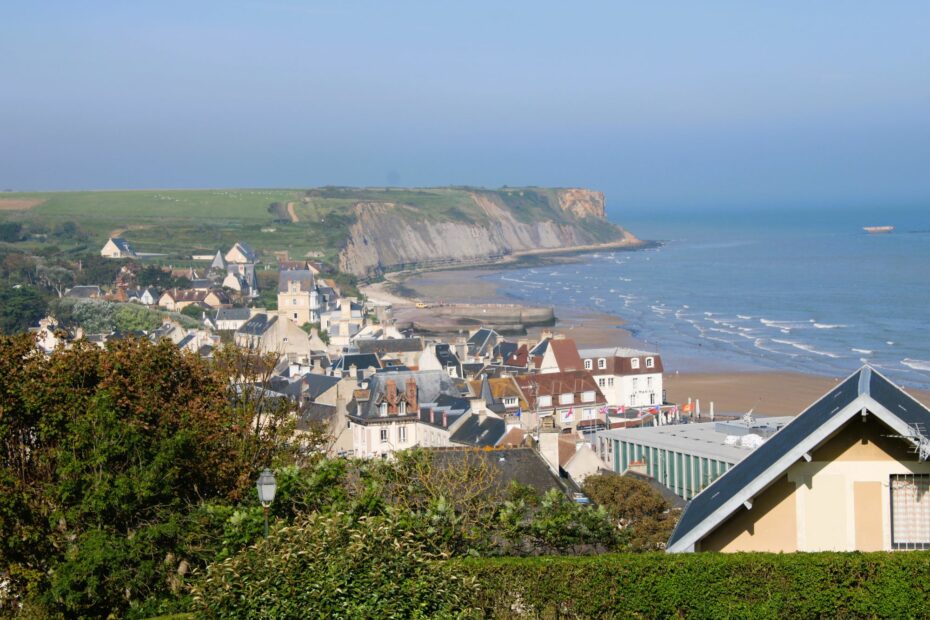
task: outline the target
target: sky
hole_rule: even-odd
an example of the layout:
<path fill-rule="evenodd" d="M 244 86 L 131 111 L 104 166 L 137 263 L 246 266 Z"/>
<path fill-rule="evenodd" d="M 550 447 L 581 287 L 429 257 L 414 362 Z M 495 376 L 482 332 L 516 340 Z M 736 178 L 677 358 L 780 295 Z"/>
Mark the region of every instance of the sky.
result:
<path fill-rule="evenodd" d="M 305 187 L 323 185 L 503 185 L 582 186 L 605 191 L 610 205 L 633 208 L 930 206 L 930 3 L 920 2 L 522 2 L 316 2 L 293 0 L 104 1 L 4 0 L 0 30 L 0 190 L 178 187 Z"/>

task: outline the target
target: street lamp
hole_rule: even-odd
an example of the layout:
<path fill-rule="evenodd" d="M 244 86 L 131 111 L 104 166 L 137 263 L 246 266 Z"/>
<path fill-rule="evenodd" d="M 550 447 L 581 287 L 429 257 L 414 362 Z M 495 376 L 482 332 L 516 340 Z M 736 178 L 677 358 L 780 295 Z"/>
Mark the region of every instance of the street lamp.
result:
<path fill-rule="evenodd" d="M 269 508 L 275 496 L 276 490 L 276 479 L 271 469 L 265 468 L 259 476 L 256 484 L 259 500 L 263 507 L 264 511 L 264 535 L 267 539 L 268 533 L 268 514 Z"/>

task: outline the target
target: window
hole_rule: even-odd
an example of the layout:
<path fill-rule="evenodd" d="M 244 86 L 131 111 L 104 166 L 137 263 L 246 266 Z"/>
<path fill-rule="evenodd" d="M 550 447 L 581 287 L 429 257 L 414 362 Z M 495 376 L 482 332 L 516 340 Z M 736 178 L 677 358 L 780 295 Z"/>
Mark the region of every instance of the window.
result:
<path fill-rule="evenodd" d="M 646 368 L 654 368 L 654 358 L 650 357 L 647 357 L 645 361 Z"/>
<path fill-rule="evenodd" d="M 599 358 L 598 361 L 598 369 L 606 369 L 607 365 L 607 360 L 604 358 Z"/>
<path fill-rule="evenodd" d="M 380 404 L 379 410 L 379 414 L 382 418 L 383 417 L 387 415 L 387 404 L 388 403 L 384 402 Z"/>
<path fill-rule="evenodd" d="M 518 406 L 518 399 L 515 397 L 506 397 L 502 400 L 506 408 L 514 408 Z"/>
<path fill-rule="evenodd" d="M 608 386 L 609 387 L 613 387 L 614 383 L 614 379 L 613 377 L 609 377 L 607 382 Z"/>
<path fill-rule="evenodd" d="M 400 426 L 398 429 L 398 441 L 401 442 L 406 442 L 407 438 L 407 430 L 406 426 Z"/>
<path fill-rule="evenodd" d="M 293 300 L 292 298 L 292 305 L 297 305 L 298 301 L 295 297 Z"/>
<path fill-rule="evenodd" d="M 406 413 L 406 403 L 405 401 L 401 401 L 399 407 L 399 415 L 405 415 Z"/>
<path fill-rule="evenodd" d="M 587 391 L 582 393 L 582 401 L 587 403 L 594 402 L 595 398 L 595 391 Z"/>
<path fill-rule="evenodd" d="M 598 383 L 599 387 L 605 387 L 606 381 L 607 380 L 603 377 L 599 377 L 601 378 L 598 378 Z"/>
<path fill-rule="evenodd" d="M 584 362 L 584 368 L 587 370 L 591 370 L 593 367 L 592 360 L 590 359 L 585 359 Z"/>
<path fill-rule="evenodd" d="M 892 543 L 892 549 L 930 549 L 930 474 L 902 474 L 890 476 Z"/>
<path fill-rule="evenodd" d="M 632 388 L 633 390 L 637 390 L 638 388 L 638 378 L 633 378 L 631 384 L 632 384 Z"/>
<path fill-rule="evenodd" d="M 550 407 L 552 404 L 552 399 L 550 395 L 543 395 L 539 397 L 538 405 L 541 407 Z"/>
<path fill-rule="evenodd" d="M 572 404 L 574 401 L 574 393 L 564 393 L 559 395 L 559 400 L 560 404 Z"/>
<path fill-rule="evenodd" d="M 293 317 L 295 320 L 298 319 L 298 313 L 294 312 L 296 313 L 293 313 Z"/>
<path fill-rule="evenodd" d="M 632 358 L 630 361 L 631 365 L 631 369 L 639 369 L 640 367 L 640 360 L 637 358 Z"/>
<path fill-rule="evenodd" d="M 388 442 L 388 429 L 381 429 L 380 432 L 380 440 L 383 444 L 384 443 Z"/>
<path fill-rule="evenodd" d="M 648 376 L 646 379 L 646 382 L 647 388 L 651 388 L 653 384 L 653 378 L 652 376 Z"/>

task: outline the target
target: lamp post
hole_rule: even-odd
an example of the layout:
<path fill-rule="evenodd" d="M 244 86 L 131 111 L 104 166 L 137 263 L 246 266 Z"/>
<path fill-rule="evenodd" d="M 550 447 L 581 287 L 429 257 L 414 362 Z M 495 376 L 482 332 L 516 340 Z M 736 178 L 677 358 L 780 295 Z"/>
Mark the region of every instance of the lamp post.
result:
<path fill-rule="evenodd" d="M 276 480 L 274 474 L 269 468 L 265 468 L 261 473 L 256 483 L 259 500 L 263 507 L 264 513 L 264 535 L 267 539 L 269 529 L 268 520 L 268 516 L 269 508 L 275 496 L 276 490 Z"/>

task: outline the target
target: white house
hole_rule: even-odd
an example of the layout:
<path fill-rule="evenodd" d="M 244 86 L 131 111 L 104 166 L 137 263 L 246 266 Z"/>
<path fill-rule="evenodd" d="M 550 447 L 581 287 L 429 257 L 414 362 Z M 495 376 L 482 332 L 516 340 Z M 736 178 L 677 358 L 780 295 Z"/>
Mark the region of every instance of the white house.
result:
<path fill-rule="evenodd" d="M 579 351 L 584 367 L 595 379 L 609 406 L 616 407 L 644 407 L 663 404 L 663 367 L 661 357 L 657 354 L 639 350 L 619 348 L 606 348 L 586 349 Z"/>
<path fill-rule="evenodd" d="M 110 237 L 99 253 L 103 257 L 116 259 L 136 257 L 136 253 L 126 241 L 120 237 Z"/>

